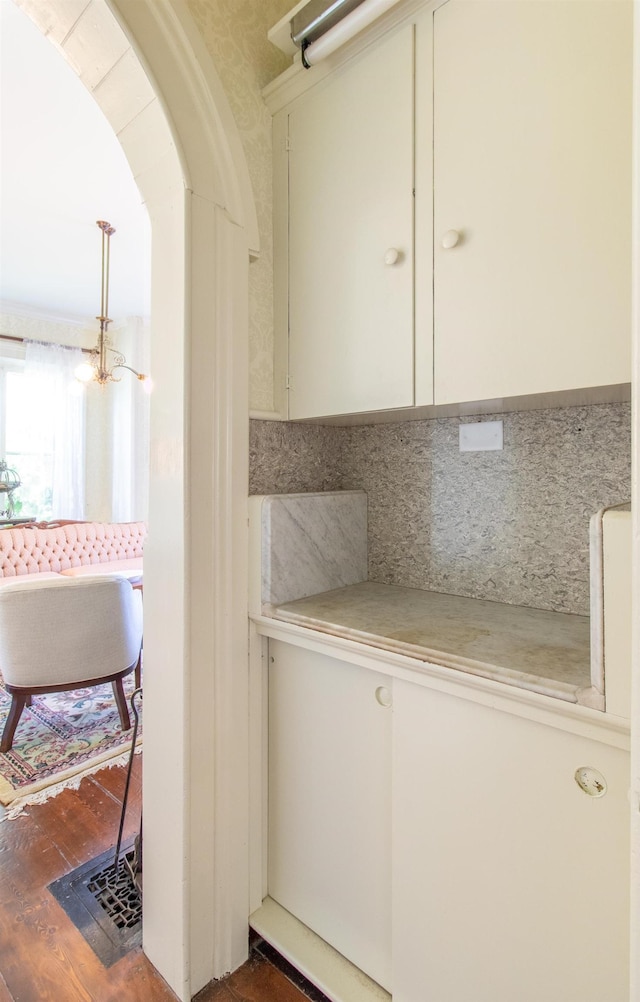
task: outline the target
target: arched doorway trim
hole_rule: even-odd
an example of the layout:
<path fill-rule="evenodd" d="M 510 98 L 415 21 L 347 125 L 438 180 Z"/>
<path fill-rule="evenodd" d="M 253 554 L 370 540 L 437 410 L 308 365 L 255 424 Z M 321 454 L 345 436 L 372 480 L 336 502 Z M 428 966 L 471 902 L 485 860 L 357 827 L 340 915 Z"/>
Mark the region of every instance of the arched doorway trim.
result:
<path fill-rule="evenodd" d="M 183 0 L 16 0 L 65 55 L 107 116 L 121 142 L 150 215 L 152 230 L 152 371 L 156 388 L 152 399 L 149 539 L 145 552 L 145 578 L 144 947 L 151 960 L 181 999 L 188 1000 L 209 980 L 237 967 L 246 956 L 248 897 L 248 730 L 246 579 L 246 474 L 248 459 L 247 342 L 247 276 L 249 251 L 257 251 L 257 225 L 246 165 L 235 125 L 211 61 Z"/>
<path fill-rule="evenodd" d="M 187 184 L 195 193 L 225 208 L 231 219 L 245 230 L 250 251 L 254 255 L 260 251 L 257 219 L 248 170 L 239 134 L 225 94 L 203 40 L 183 0 L 144 0 L 133 3 L 128 0 L 107 0 L 132 42 L 151 79 L 159 82 L 156 92 L 164 107 L 172 127 Z"/>

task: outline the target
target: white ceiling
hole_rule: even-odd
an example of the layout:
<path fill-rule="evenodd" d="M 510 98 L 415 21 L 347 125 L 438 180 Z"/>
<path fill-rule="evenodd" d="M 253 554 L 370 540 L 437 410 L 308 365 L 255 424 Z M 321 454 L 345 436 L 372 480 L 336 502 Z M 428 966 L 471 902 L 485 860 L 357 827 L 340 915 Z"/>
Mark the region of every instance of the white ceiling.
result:
<path fill-rule="evenodd" d="M 149 316 L 150 233 L 147 214 L 121 148 L 107 120 L 65 59 L 11 0 L 0 1 L 0 301 L 53 315 L 86 320 L 99 314 L 101 233 L 95 221 L 107 220 L 117 229 L 111 242 L 110 298 L 109 313 L 114 322 L 129 316 Z"/>

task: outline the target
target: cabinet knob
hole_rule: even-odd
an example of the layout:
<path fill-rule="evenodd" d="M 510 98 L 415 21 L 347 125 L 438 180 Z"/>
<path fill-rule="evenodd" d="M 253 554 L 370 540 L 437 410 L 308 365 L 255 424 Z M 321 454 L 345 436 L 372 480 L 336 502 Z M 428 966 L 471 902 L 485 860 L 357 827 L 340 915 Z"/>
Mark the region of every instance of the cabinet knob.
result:
<path fill-rule="evenodd" d="M 390 689 L 385 686 L 378 686 L 375 691 L 375 698 L 379 705 L 385 708 L 388 708 L 392 706 L 392 694 Z"/>
<path fill-rule="evenodd" d="M 393 247 L 388 249 L 385 253 L 384 257 L 384 261 L 387 266 L 392 266 L 399 262 L 401 256 L 399 250 Z"/>
<path fill-rule="evenodd" d="M 459 231 L 453 229 L 446 232 L 443 236 L 441 242 L 441 246 L 445 249 L 451 249 L 459 243 L 461 235 Z"/>
<path fill-rule="evenodd" d="M 591 767 L 582 767 L 576 770 L 574 777 L 576 782 L 582 791 L 591 797 L 599 798 L 605 795 L 607 791 L 607 783 L 605 777 L 597 770 Z"/>

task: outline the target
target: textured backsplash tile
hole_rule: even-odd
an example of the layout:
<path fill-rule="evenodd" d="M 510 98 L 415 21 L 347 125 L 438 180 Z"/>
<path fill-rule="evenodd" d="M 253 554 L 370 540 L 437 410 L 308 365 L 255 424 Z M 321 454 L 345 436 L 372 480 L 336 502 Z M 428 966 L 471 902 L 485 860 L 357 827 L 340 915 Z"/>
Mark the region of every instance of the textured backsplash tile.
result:
<path fill-rule="evenodd" d="M 484 415 L 482 420 L 504 420 L 504 450 L 495 452 L 459 453 L 458 424 L 475 418 L 453 418 L 344 428 L 278 424 L 268 429 L 253 429 L 252 457 L 260 455 L 260 476 L 269 479 L 268 492 L 332 489 L 363 489 L 368 495 L 369 580 L 586 615 L 589 607 L 589 518 L 598 508 L 630 499 L 630 407 L 626 403 Z"/>
<path fill-rule="evenodd" d="M 338 490 L 342 485 L 342 473 L 339 467 L 341 437 L 339 433 L 343 430 L 321 426 L 257 420 L 251 420 L 250 425 L 250 455 L 249 494 L 289 493 Z"/>
<path fill-rule="evenodd" d="M 345 429 L 342 458 L 344 483 L 350 485 L 357 482 L 367 493 L 369 500 L 369 579 L 383 583 L 402 584 L 409 587 L 425 587 L 424 559 L 432 544 L 432 438 L 434 421 L 417 421 Z"/>

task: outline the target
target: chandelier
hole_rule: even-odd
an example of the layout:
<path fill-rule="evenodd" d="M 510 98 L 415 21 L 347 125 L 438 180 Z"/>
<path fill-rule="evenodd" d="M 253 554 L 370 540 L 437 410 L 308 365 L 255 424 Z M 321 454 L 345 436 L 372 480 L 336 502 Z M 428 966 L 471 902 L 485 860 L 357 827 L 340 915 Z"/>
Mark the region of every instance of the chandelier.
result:
<path fill-rule="evenodd" d="M 121 380 L 113 373 L 119 369 L 126 369 L 142 382 L 145 389 L 151 389 L 151 382 L 148 376 L 137 371 L 127 364 L 124 355 L 112 346 L 108 331 L 108 325 L 112 322 L 108 314 L 110 257 L 110 238 L 117 231 L 109 222 L 98 220 L 96 225 L 100 228 L 102 236 L 101 277 L 101 296 L 100 315 L 96 318 L 100 324 L 97 346 L 89 352 L 89 361 L 81 363 L 75 370 L 75 377 L 84 383 L 95 382 L 101 385 Z"/>

